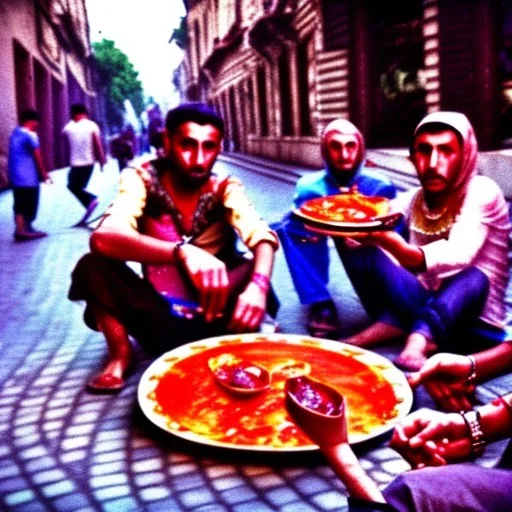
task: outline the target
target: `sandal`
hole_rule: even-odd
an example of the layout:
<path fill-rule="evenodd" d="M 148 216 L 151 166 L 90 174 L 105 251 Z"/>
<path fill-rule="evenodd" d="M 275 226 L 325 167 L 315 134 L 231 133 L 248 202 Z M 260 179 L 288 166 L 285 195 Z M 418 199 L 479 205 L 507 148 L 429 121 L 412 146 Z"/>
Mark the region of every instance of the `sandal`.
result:
<path fill-rule="evenodd" d="M 100 374 L 92 378 L 87 384 L 87 390 L 92 393 L 99 394 L 103 394 L 118 393 L 125 387 L 126 383 L 124 379 L 120 377 L 115 376 L 111 374 L 107 373 L 108 374 Z"/>

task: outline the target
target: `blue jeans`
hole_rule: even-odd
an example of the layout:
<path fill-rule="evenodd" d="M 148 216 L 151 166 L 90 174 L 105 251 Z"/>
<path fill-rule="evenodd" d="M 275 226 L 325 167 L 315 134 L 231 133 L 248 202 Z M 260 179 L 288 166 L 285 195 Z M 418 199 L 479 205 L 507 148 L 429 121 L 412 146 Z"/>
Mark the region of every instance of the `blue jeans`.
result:
<path fill-rule="evenodd" d="M 457 345 L 462 332 L 467 332 L 470 328 L 483 325 L 478 318 L 485 304 L 489 290 L 489 279 L 483 272 L 474 267 L 469 267 L 444 280 L 440 288 L 434 292 L 425 289 L 415 274 L 396 264 L 379 247 L 369 245 L 348 250 L 341 242 L 337 248 L 351 282 L 362 303 L 371 319 L 397 327 L 407 333 L 420 332 L 439 346 Z"/>
<path fill-rule="evenodd" d="M 404 512 L 414 510 L 466 510 L 494 512 L 512 510 L 512 495 L 509 490 L 512 483 L 512 471 L 505 469 L 487 468 L 467 463 L 459 463 L 440 467 L 431 467 L 410 471 L 398 476 L 384 491 L 385 500 L 399 512 Z"/>
<path fill-rule="evenodd" d="M 299 297 L 301 304 L 312 304 L 331 299 L 327 286 L 329 279 L 329 252 L 326 236 L 317 235 L 306 229 L 303 224 L 287 215 L 282 221 L 271 226 L 278 234 L 293 283 Z"/>

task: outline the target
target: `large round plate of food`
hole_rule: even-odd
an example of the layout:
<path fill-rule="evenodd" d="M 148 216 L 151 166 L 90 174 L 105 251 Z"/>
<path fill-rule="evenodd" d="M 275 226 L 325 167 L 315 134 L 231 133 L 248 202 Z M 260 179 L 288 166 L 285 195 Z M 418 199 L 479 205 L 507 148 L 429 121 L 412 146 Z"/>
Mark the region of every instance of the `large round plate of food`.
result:
<path fill-rule="evenodd" d="M 315 198 L 304 202 L 300 207 L 293 210 L 293 214 L 302 221 L 312 230 L 329 234 L 336 234 L 346 232 L 363 232 L 390 229 L 394 228 L 402 215 L 390 213 L 390 200 L 384 197 L 376 196 L 367 196 L 355 191 L 335 195 Z"/>
<path fill-rule="evenodd" d="M 339 342 L 300 335 L 255 333 L 239 335 L 229 335 L 201 340 L 178 347 L 162 355 L 147 368 L 138 386 L 138 401 L 145 416 L 158 427 L 181 438 L 206 445 L 244 450 L 293 452 L 318 449 L 294 423 L 285 406 L 285 384 L 287 379 L 299 375 L 306 375 L 339 391 L 346 401 L 349 442 L 353 444 L 366 441 L 387 432 L 410 411 L 412 404 L 412 392 L 403 373 L 384 357 L 368 350 Z M 270 384 L 262 392 L 254 394 L 235 394 L 219 383 L 212 371 L 212 362 L 228 357 L 245 362 L 246 366 L 264 368 L 270 375 Z"/>

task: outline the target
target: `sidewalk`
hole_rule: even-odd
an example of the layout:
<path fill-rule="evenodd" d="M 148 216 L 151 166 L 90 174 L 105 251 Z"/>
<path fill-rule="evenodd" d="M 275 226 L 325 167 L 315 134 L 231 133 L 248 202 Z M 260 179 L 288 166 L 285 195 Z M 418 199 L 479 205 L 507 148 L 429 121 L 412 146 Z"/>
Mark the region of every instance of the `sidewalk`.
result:
<path fill-rule="evenodd" d="M 405 190 L 419 184 L 414 167 L 408 158 L 409 152 L 407 148 L 388 149 L 384 148 L 368 149 L 366 153 L 367 165 L 378 168 L 393 181 L 400 190 Z M 237 153 L 226 153 L 220 156 L 224 161 L 233 162 L 248 170 L 288 183 L 293 184 L 303 175 L 316 170 L 298 165 L 282 162 L 276 162 L 259 156 Z M 480 152 L 478 166 L 480 172 L 496 181 L 502 190 L 507 200 L 512 202 L 512 149 L 505 149 L 500 151 Z"/>

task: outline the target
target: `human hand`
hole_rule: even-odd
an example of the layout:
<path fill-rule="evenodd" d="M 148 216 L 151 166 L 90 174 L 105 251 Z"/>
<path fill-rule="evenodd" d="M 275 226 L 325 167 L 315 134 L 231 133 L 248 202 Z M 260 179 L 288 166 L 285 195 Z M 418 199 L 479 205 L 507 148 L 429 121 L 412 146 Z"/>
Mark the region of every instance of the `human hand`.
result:
<path fill-rule="evenodd" d="M 267 292 L 255 283 L 250 281 L 243 293 L 239 297 L 228 328 L 231 332 L 241 332 L 256 331 L 260 326 L 265 314 L 266 308 Z"/>
<path fill-rule="evenodd" d="M 404 418 L 401 423 L 396 426 L 391 440 L 390 445 L 407 460 L 412 467 L 417 469 L 427 466 L 440 466 L 451 462 L 468 458 L 471 453 L 471 441 L 468 435 L 466 423 L 460 414 L 452 413 L 444 413 L 427 409 L 421 409 Z"/>
<path fill-rule="evenodd" d="M 475 386 L 472 382 L 468 382 L 472 367 L 470 358 L 461 355 L 446 353 L 438 353 L 429 358 L 419 371 L 411 374 L 408 378 L 409 384 L 413 387 L 423 384 L 427 392 L 435 402 L 437 406 L 446 411 L 452 411 L 457 412 L 463 410 L 470 410 L 473 406 Z"/>
<path fill-rule="evenodd" d="M 198 292 L 199 296 L 199 303 L 204 315 L 206 321 L 210 322 L 222 316 L 224 311 L 228 295 L 228 287 L 229 283 L 225 264 L 217 258 L 206 251 L 191 244 L 183 244 L 179 251 L 179 257 L 186 268 L 189 276 Z"/>

